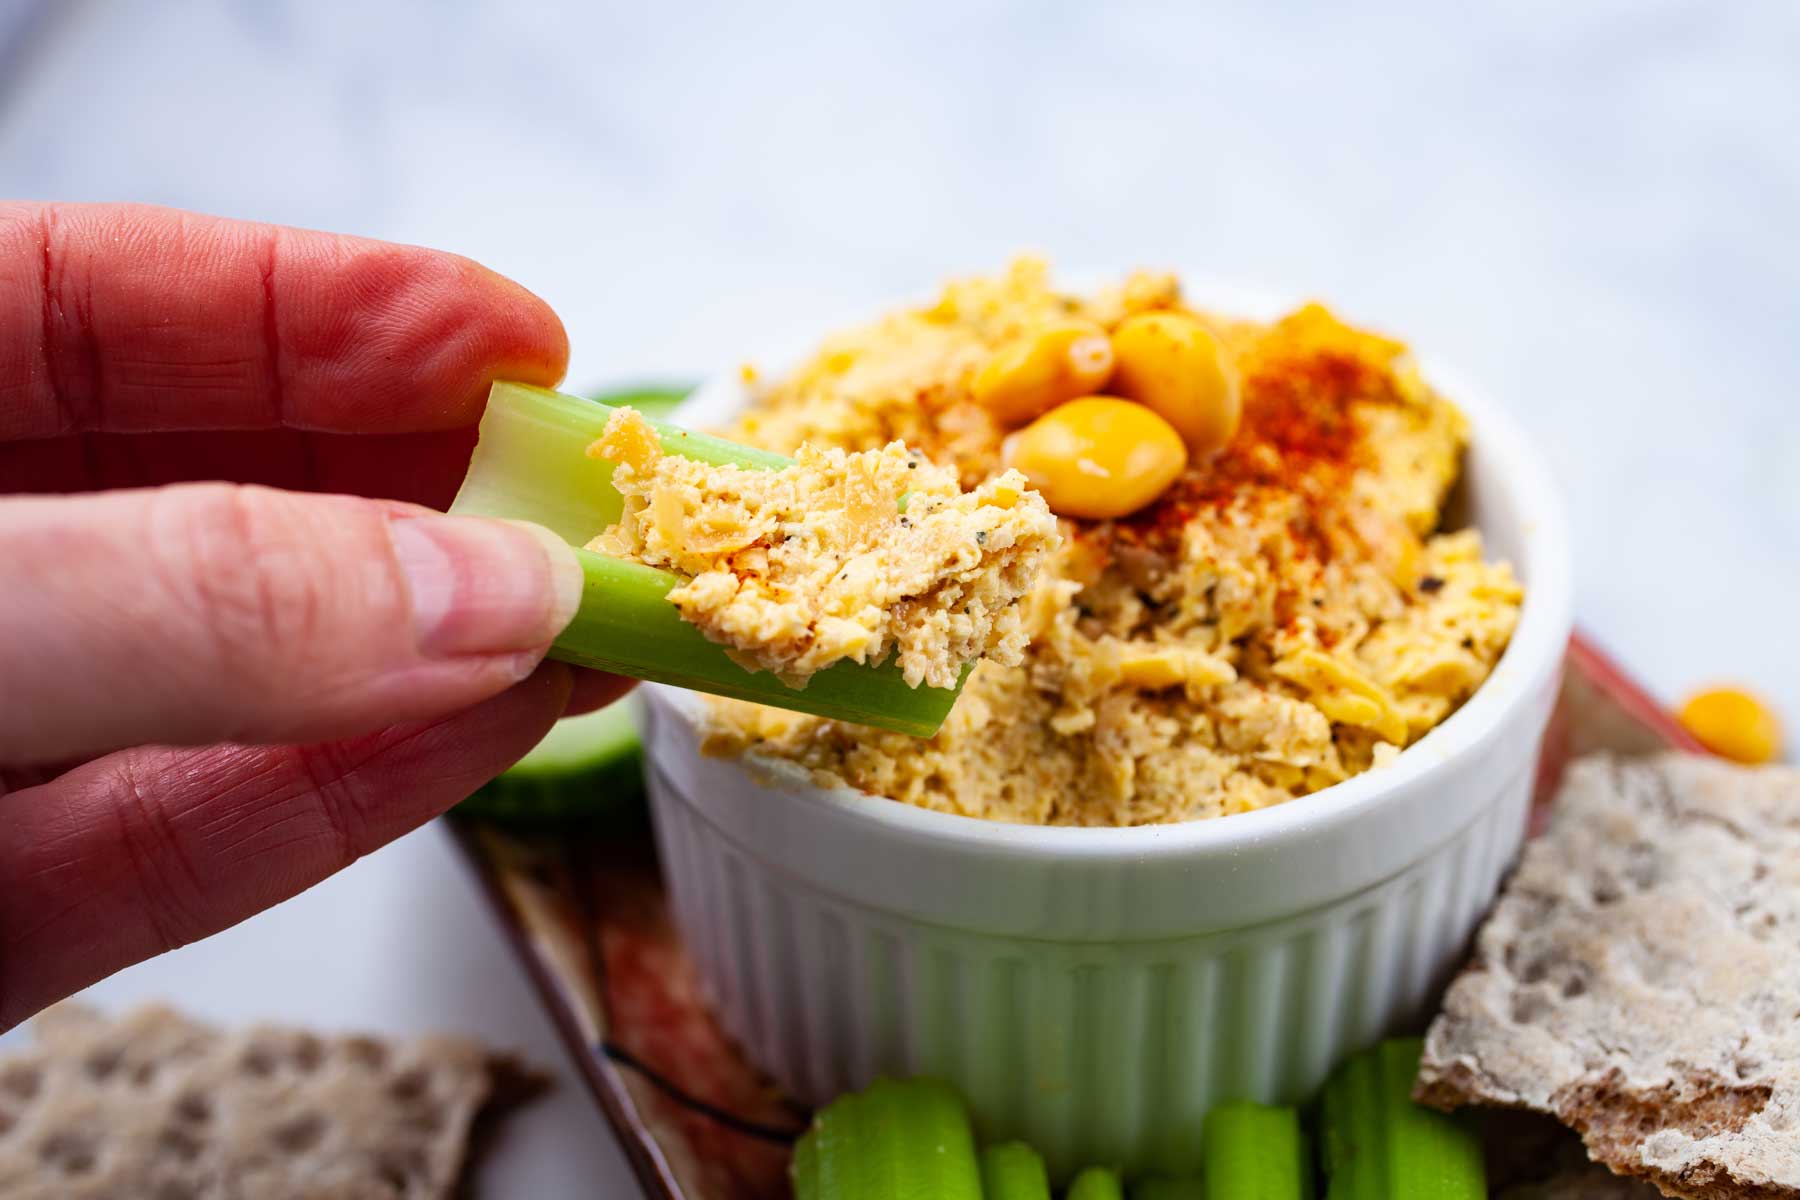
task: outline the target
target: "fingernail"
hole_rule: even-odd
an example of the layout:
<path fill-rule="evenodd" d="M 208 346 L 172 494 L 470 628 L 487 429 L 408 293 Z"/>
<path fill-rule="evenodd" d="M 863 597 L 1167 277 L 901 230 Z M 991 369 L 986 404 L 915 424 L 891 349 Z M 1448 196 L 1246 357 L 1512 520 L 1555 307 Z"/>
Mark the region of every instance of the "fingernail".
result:
<path fill-rule="evenodd" d="M 544 648 L 573 618 L 581 596 L 584 575 L 572 549 L 548 530 L 532 524 L 467 517 L 430 516 L 398 518 L 387 525 L 391 542 L 408 587 L 414 629 L 421 652 L 432 657 L 529 651 Z"/>

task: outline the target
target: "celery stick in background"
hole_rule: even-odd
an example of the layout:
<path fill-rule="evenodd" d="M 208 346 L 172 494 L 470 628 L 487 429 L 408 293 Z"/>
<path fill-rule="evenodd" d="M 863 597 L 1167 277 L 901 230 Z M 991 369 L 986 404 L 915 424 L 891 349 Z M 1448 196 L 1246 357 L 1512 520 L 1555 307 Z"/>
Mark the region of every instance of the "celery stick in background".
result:
<path fill-rule="evenodd" d="M 1205 1116 L 1202 1139 L 1204 1178 L 1208 1195 L 1236 1200 L 1309 1200 L 1313 1193 L 1313 1165 L 1305 1147 L 1297 1111 L 1293 1108 L 1264 1106 L 1247 1100 L 1216 1105 Z"/>
<path fill-rule="evenodd" d="M 982 1200 L 982 1186 L 969 1119 L 961 1098 L 948 1085 L 928 1078 L 903 1081 L 881 1080 L 862 1092 L 842 1096 L 815 1114 L 812 1125 L 796 1146 L 790 1171 L 797 1200 Z"/>
<path fill-rule="evenodd" d="M 586 447 L 600 436 L 613 409 L 600 403 L 521 384 L 499 382 L 493 385 L 468 473 L 450 512 L 530 521 L 545 526 L 576 548 L 587 578 L 577 617 L 555 642 L 550 657 L 583 666 L 921 736 L 934 734 L 957 697 L 957 689 L 908 686 L 894 661 L 875 668 L 844 661 L 816 674 L 803 689 L 792 689 L 770 674 L 747 672 L 683 618 L 665 596 L 682 578 L 670 572 L 578 549 L 619 518 L 622 501 L 610 485 L 611 466 L 586 456 Z M 789 464 L 783 457 L 652 421 L 665 451 L 707 463 L 771 469 Z"/>
<path fill-rule="evenodd" d="M 1066 1195 L 1066 1200 L 1123 1200 L 1123 1188 L 1118 1173 L 1112 1169 L 1101 1167 L 1089 1167 L 1077 1174 L 1073 1180 Z"/>
<path fill-rule="evenodd" d="M 1197 1176 L 1185 1177 L 1159 1177 L 1144 1179 L 1133 1184 L 1130 1190 L 1131 1200 L 1206 1200 L 1207 1192 L 1203 1179 Z M 1240 1200 L 1236 1193 L 1225 1193 L 1229 1200 Z"/>
<path fill-rule="evenodd" d="M 1420 1039 L 1394 1039 L 1347 1061 L 1329 1079 L 1323 1093 L 1322 1152 L 1328 1182 L 1326 1200 L 1483 1200 L 1487 1194 L 1481 1144 L 1476 1134 L 1458 1119 L 1414 1104 L 1410 1098 L 1422 1046 Z"/>
<path fill-rule="evenodd" d="M 982 1151 L 980 1162 L 984 1200 L 1049 1200 L 1050 1192 L 1044 1163 L 1037 1151 L 1025 1143 L 1015 1141 L 991 1146 Z"/>
<path fill-rule="evenodd" d="M 692 386 L 643 385 L 633 388 L 597 390 L 588 395 L 593 401 L 613 407 L 631 407 L 653 421 L 667 421 L 692 391 Z"/>

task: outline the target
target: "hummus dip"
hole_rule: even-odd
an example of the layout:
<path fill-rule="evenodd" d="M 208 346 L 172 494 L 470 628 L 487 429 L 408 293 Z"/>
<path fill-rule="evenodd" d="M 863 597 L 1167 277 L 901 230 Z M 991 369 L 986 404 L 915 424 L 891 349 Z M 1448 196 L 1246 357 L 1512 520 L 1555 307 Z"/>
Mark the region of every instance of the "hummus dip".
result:
<path fill-rule="evenodd" d="M 799 689 L 818 671 L 843 660 L 876 665 L 893 656 L 909 686 L 956 687 L 966 664 L 982 656 L 1006 665 L 1020 664 L 1028 635 L 1022 601 L 1031 593 L 1060 538 L 1056 520 L 1018 472 L 1007 470 L 963 493 L 955 471 L 930 463 L 898 442 L 862 452 L 802 446 L 794 465 L 777 470 L 708 465 L 663 451 L 657 434 L 639 413 L 627 407 L 615 412 L 588 454 L 615 463 L 611 484 L 623 498 L 622 519 L 591 542 L 587 548 L 678 572 L 689 578 L 668 594 L 682 615 L 748 670 L 766 670 Z"/>
<path fill-rule="evenodd" d="M 1477 531 L 1438 529 L 1468 433 L 1461 413 L 1423 380 L 1402 343 L 1348 326 L 1315 304 L 1263 325 L 1187 308 L 1173 276 L 1142 272 L 1086 297 L 1056 291 L 1042 262 L 1025 258 L 998 276 L 952 281 L 937 300 L 833 337 L 791 375 L 765 380 L 746 368 L 753 399 L 728 436 L 773 450 L 875 451 L 898 440 L 976 489 L 1000 476 L 1007 429 L 971 397 L 971 382 L 1000 347 L 1048 323 L 1077 317 L 1111 331 L 1131 315 L 1163 309 L 1191 314 L 1215 335 L 1242 404 L 1241 423 L 1225 448 L 1195 457 L 1155 502 L 1121 520 L 1062 520 L 1062 544 L 1018 613 L 1028 642 L 1018 663 L 980 662 L 942 730 L 925 740 L 731 700 L 713 703 L 708 752 L 774 755 L 808 767 L 816 777 L 922 807 L 1011 822 L 1126 826 L 1222 816 L 1282 803 L 1381 765 L 1444 719 L 1486 679 L 1514 630 L 1523 593 L 1508 564 L 1486 561 Z"/>

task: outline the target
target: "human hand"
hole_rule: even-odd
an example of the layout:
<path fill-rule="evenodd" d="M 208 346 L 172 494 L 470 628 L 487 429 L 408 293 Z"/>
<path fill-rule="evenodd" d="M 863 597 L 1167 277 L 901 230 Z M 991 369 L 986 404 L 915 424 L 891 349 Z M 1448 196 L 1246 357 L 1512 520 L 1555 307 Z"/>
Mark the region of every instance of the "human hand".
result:
<path fill-rule="evenodd" d="M 296 893 L 447 808 L 527 751 L 559 715 L 610 699 L 623 683 L 540 660 L 577 605 L 581 573 L 568 547 L 533 527 L 440 515 L 465 469 L 488 384 L 496 376 L 553 385 L 566 367 L 567 341 L 556 315 L 527 291 L 455 255 L 138 206 L 0 204 L 0 1020 L 0 1030 L 122 966 L 207 935 Z"/>

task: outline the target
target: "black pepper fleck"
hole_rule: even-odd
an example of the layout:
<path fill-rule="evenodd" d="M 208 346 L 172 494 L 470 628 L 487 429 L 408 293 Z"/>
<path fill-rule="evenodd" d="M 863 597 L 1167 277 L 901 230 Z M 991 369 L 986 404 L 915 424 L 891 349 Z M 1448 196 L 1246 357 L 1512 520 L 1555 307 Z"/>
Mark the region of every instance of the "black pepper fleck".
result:
<path fill-rule="evenodd" d="M 1442 589 L 1446 581 L 1440 577 L 1427 575 L 1420 580 L 1418 586 L 1419 591 L 1429 594 L 1435 593 Z"/>

